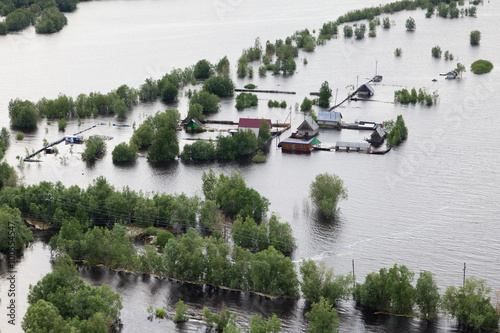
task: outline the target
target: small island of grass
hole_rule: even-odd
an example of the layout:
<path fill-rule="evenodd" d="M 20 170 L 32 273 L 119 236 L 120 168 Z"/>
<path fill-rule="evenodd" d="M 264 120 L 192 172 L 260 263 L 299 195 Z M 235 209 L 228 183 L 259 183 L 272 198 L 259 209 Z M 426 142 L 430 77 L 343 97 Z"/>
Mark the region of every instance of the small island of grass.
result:
<path fill-rule="evenodd" d="M 482 74 L 490 72 L 493 68 L 493 64 L 489 61 L 485 60 L 478 60 L 471 64 L 471 71 L 476 74 Z"/>

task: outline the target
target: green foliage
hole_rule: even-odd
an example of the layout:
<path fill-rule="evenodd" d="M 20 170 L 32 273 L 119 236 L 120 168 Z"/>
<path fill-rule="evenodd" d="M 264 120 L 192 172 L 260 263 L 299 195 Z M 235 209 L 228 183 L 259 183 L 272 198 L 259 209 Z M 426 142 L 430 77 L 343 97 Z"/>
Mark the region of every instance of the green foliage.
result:
<path fill-rule="evenodd" d="M 457 67 L 452 71 L 458 76 L 462 76 L 462 73 L 466 71 L 466 67 L 460 63 L 457 63 Z"/>
<path fill-rule="evenodd" d="M 475 30 L 470 33 L 470 44 L 473 45 L 479 45 L 481 39 L 481 35 L 480 31 L 476 30 Z"/>
<path fill-rule="evenodd" d="M 28 332 L 70 331 L 75 328 L 87 331 L 97 331 L 110 330 L 112 324 L 119 316 L 122 308 L 120 294 L 113 292 L 106 284 L 99 287 L 91 287 L 85 284 L 83 279 L 79 277 L 77 269 L 68 255 L 57 257 L 53 272 L 46 275 L 35 285 L 30 287 L 28 298 L 29 307 L 22 323 L 23 329 Z"/>
<path fill-rule="evenodd" d="M 329 301 L 322 297 L 321 296 L 319 302 L 311 304 L 311 311 L 305 315 L 309 322 L 309 328 L 307 329 L 307 333 L 331 333 L 338 332 L 339 323 L 340 323 L 337 312 Z"/>
<path fill-rule="evenodd" d="M 61 30 L 67 23 L 67 19 L 64 14 L 59 11 L 56 7 L 48 7 L 42 11 L 41 17 L 35 26 L 36 33 L 45 34 L 49 34 L 57 32 Z"/>
<path fill-rule="evenodd" d="M 236 107 L 238 110 L 242 110 L 245 108 L 256 106 L 258 105 L 258 100 L 257 95 L 250 93 L 243 93 L 245 92 L 238 94 L 236 98 Z"/>
<path fill-rule="evenodd" d="M 400 57 L 402 54 L 402 49 L 400 48 L 396 48 L 394 53 L 396 57 Z"/>
<path fill-rule="evenodd" d="M 205 120 L 205 116 L 203 113 L 203 106 L 200 104 L 196 103 L 192 103 L 189 105 L 188 116 L 188 117 L 192 119 Z"/>
<path fill-rule="evenodd" d="M 155 310 L 155 314 L 157 318 L 164 318 L 166 315 L 166 310 L 165 310 L 162 308 L 158 308 L 156 309 Z"/>
<path fill-rule="evenodd" d="M 239 58 L 237 68 L 237 76 L 240 78 L 244 78 L 248 73 L 248 67 L 249 69 L 248 62 L 248 58 L 244 55 L 243 55 Z"/>
<path fill-rule="evenodd" d="M 157 234 L 157 229 L 155 227 L 151 226 L 147 228 L 145 232 L 147 234 L 145 235 L 152 236 L 156 236 Z"/>
<path fill-rule="evenodd" d="M 130 141 L 130 145 L 134 145 L 140 148 L 147 147 L 148 147 L 153 143 L 154 135 L 154 131 L 153 127 L 150 122 L 144 122 L 140 127 L 135 130 Z"/>
<path fill-rule="evenodd" d="M 439 308 L 440 298 L 437 285 L 435 281 L 431 272 L 425 271 L 421 271 L 418 279 L 416 284 L 415 293 L 415 301 L 419 308 L 422 315 L 427 319 L 437 317 Z"/>
<path fill-rule="evenodd" d="M 331 22 L 325 23 L 323 25 L 321 29 L 320 27 L 319 33 L 319 37 L 326 39 L 330 39 L 336 35 L 338 34 L 338 24 L 334 22 L 330 21 Z"/>
<path fill-rule="evenodd" d="M 431 5 L 430 4 L 427 8 L 426 15 L 425 13 L 426 18 L 431 18 L 434 13 L 435 7 Z"/>
<path fill-rule="evenodd" d="M 161 91 L 161 97 L 164 102 L 172 102 L 176 100 L 178 96 L 178 88 L 171 82 L 166 82 L 163 87 Z"/>
<path fill-rule="evenodd" d="M 427 106 L 431 106 L 433 104 L 433 100 L 437 98 L 437 92 L 430 94 L 426 92 L 425 88 L 419 88 L 418 93 L 416 89 L 412 88 L 410 92 L 407 88 L 403 88 L 403 89 L 395 91 L 394 96 L 395 102 L 403 104 L 415 104 L 418 102 L 422 104 L 426 103 Z"/>
<path fill-rule="evenodd" d="M 9 114 L 11 121 L 12 125 L 19 128 L 31 129 L 36 127 L 38 118 L 38 114 L 34 104 L 27 100 L 23 101 L 19 99 L 9 101 Z"/>
<path fill-rule="evenodd" d="M 257 154 L 252 158 L 252 162 L 255 163 L 265 163 L 266 161 L 266 157 L 262 150 L 258 150 Z"/>
<path fill-rule="evenodd" d="M 254 89 L 258 87 L 254 84 L 250 83 L 251 84 L 247 84 L 243 87 L 246 89 Z"/>
<path fill-rule="evenodd" d="M 214 142 L 210 141 L 199 140 L 190 145 L 188 144 L 184 145 L 183 151 L 180 157 L 184 160 L 190 160 L 188 159 L 199 160 L 212 160 L 216 158 L 216 152 Z"/>
<path fill-rule="evenodd" d="M 489 61 L 485 60 L 478 60 L 471 64 L 471 71 L 475 74 L 482 74 L 490 72 L 493 68 L 493 64 Z"/>
<path fill-rule="evenodd" d="M 148 161 L 153 162 L 164 162 L 174 160 L 179 153 L 179 144 L 177 136 L 175 130 L 164 127 L 158 130 L 155 134 L 152 145 L 149 147 L 148 154 Z"/>
<path fill-rule="evenodd" d="M 222 210 L 232 216 L 239 215 L 244 218 L 248 216 L 256 220 L 261 220 L 264 215 L 267 211 L 270 202 L 265 197 L 261 197 L 259 193 L 253 189 L 247 187 L 242 177 L 239 173 L 233 171 L 228 177 L 222 173 L 220 174 L 213 191 L 213 198 Z M 210 182 L 209 178 L 204 178 Z"/>
<path fill-rule="evenodd" d="M 174 238 L 173 234 L 171 232 L 164 230 L 159 230 L 157 231 L 156 244 L 162 247 L 164 247 L 168 241 L 170 239 Z"/>
<path fill-rule="evenodd" d="M 258 148 L 258 139 L 255 134 L 252 130 L 239 130 L 231 136 L 224 136 L 220 135 L 217 142 L 216 147 L 216 155 L 218 159 L 227 160 L 233 160 L 239 157 L 243 156 L 248 155 L 253 152 Z"/>
<path fill-rule="evenodd" d="M 249 333 L 277 333 L 281 332 L 281 320 L 274 314 L 265 321 L 260 315 L 253 315 L 250 320 L 250 324 Z"/>
<path fill-rule="evenodd" d="M 389 17 L 385 17 L 383 20 L 382 25 L 384 29 L 390 29 L 391 25 L 390 19 Z"/>
<path fill-rule="evenodd" d="M 237 316 L 235 313 L 231 313 L 228 309 L 222 309 L 217 313 L 212 313 L 209 308 L 205 307 L 203 309 L 203 316 L 207 325 L 211 327 L 215 326 L 215 330 L 219 332 L 225 332 L 227 328 L 231 325 L 235 326 L 235 321 Z"/>
<path fill-rule="evenodd" d="M 83 153 L 82 154 L 82 159 L 88 161 L 93 161 L 99 158 L 105 153 L 106 149 L 106 144 L 102 138 L 98 137 L 89 137 L 85 142 L 86 147 Z"/>
<path fill-rule="evenodd" d="M 353 36 L 353 30 L 352 26 L 348 25 L 345 25 L 343 29 L 344 35 L 347 38 L 349 38 Z"/>
<path fill-rule="evenodd" d="M 343 182 L 337 175 L 325 173 L 317 175 L 315 179 L 310 186 L 310 196 L 313 202 L 313 204 L 321 214 L 327 217 L 334 217 L 338 211 L 337 206 L 339 200 L 347 199 L 347 189 L 344 187 Z"/>
<path fill-rule="evenodd" d="M 472 277 L 465 280 L 465 285 L 458 288 L 452 286 L 448 287 L 442 299 L 442 308 L 460 323 L 468 327 L 476 329 L 497 329 L 500 316 L 495 310 L 488 295 L 491 290 L 486 284 L 486 280 L 480 280 Z"/>
<path fill-rule="evenodd" d="M 416 25 L 415 20 L 411 17 L 409 17 L 406 21 L 405 28 L 406 26 L 407 31 L 414 31 L 416 29 Z"/>
<path fill-rule="evenodd" d="M 214 94 L 220 97 L 227 97 L 233 95 L 234 91 L 234 84 L 232 80 L 228 77 L 220 76 L 214 76 L 206 80 L 203 85 L 203 89 L 212 94 Z"/>
<path fill-rule="evenodd" d="M 23 248 L 26 245 L 33 241 L 33 234 L 27 227 L 22 220 L 20 211 L 16 208 L 11 208 L 6 205 L 0 206 L 0 251 L 3 252 L 12 248 L 16 250 Z M 4 170 L 5 162 L 0 165 L 0 172 Z M 0 189 L 2 186 L 2 178 L 0 178 Z"/>
<path fill-rule="evenodd" d="M 363 39 L 365 35 L 366 30 L 366 26 L 365 24 L 361 24 L 355 28 L 354 33 L 355 39 Z"/>
<path fill-rule="evenodd" d="M 8 29 L 7 24 L 4 22 L 0 22 L 0 35 L 6 35 L 8 31 Z"/>
<path fill-rule="evenodd" d="M 436 46 L 432 48 L 431 52 L 432 56 L 436 58 L 440 58 L 442 53 L 442 52 L 439 46 Z"/>
<path fill-rule="evenodd" d="M 127 108 L 129 108 L 136 104 L 138 99 L 139 93 L 136 89 L 128 87 L 127 85 L 121 85 L 116 91 L 117 96 L 118 95 L 119 99 L 117 102 L 120 100 L 124 103 Z M 115 110 L 116 114 L 120 115 L 120 113 Z"/>
<path fill-rule="evenodd" d="M 153 78 L 147 78 L 149 79 L 145 79 L 145 83 L 143 83 L 140 87 L 138 92 L 139 98 L 142 102 L 154 101 L 160 94 L 160 91 L 158 86 L 158 82 L 152 79 Z"/>
<path fill-rule="evenodd" d="M 188 319 L 186 315 L 185 314 L 188 308 L 188 305 L 186 304 L 181 300 L 179 300 L 176 304 L 176 311 L 173 321 L 177 323 L 182 322 L 186 322 Z"/>
<path fill-rule="evenodd" d="M 254 219 L 248 216 L 244 219 L 239 215 L 236 219 L 231 230 L 234 242 L 239 246 L 247 248 L 255 248 L 261 250 L 267 249 L 271 246 L 282 253 L 290 253 L 295 247 L 295 240 L 293 236 L 292 229 L 288 223 L 280 223 L 276 214 L 273 214 L 267 223 L 263 221 L 258 227 L 254 220 Z"/>
<path fill-rule="evenodd" d="M 415 290 L 411 283 L 413 282 L 414 273 L 409 271 L 407 267 L 403 265 L 399 266 L 396 264 L 391 268 L 389 270 L 387 276 L 386 287 L 386 291 L 391 300 L 391 307 L 393 312 L 397 314 L 407 314 L 411 312 L 414 302 L 414 298 Z"/>
<path fill-rule="evenodd" d="M 297 31 L 292 37 L 296 44 L 299 49 L 302 48 L 307 52 L 311 52 L 315 50 L 316 44 L 316 40 L 314 36 L 312 36 L 308 29 L 305 29 L 301 31 Z"/>
<path fill-rule="evenodd" d="M 348 300 L 352 292 L 353 275 L 342 276 L 342 275 L 335 276 L 332 268 L 327 269 L 323 263 L 318 267 L 312 259 L 303 260 L 300 265 L 300 272 L 302 276 L 301 288 L 304 298 L 312 302 L 318 302 L 322 298 L 324 298 L 332 304 L 334 304 L 339 300 Z"/>
<path fill-rule="evenodd" d="M 78 0 L 55 0 L 60 11 L 63 12 L 71 12 L 75 10 L 77 6 Z"/>
<path fill-rule="evenodd" d="M 112 154 L 112 158 L 113 162 L 117 163 L 122 162 L 132 162 L 136 160 L 138 155 L 138 149 L 136 145 L 132 144 L 129 145 L 124 142 L 118 144 L 113 150 Z"/>
<path fill-rule="evenodd" d="M 329 107 L 329 101 L 332 95 L 332 90 L 329 86 L 328 82 L 326 80 L 321 86 L 319 93 L 318 105 L 321 107 Z"/>
<path fill-rule="evenodd" d="M 67 122 L 65 118 L 62 118 L 58 120 L 58 127 L 59 131 L 64 131 L 66 126 Z"/>
<path fill-rule="evenodd" d="M 52 100 L 48 100 L 44 98 L 37 103 L 37 108 L 39 112 L 40 116 L 48 118 L 59 118 L 68 117 L 74 114 L 75 106 L 73 99 L 63 94 L 60 94 L 57 99 Z"/>
<path fill-rule="evenodd" d="M 404 141 L 407 137 L 408 133 L 408 129 L 405 125 L 402 115 L 398 115 L 394 126 L 388 134 L 387 137 L 387 144 L 390 146 L 394 146 L 398 145 Z"/>
<path fill-rule="evenodd" d="M 194 67 L 194 71 L 193 74 L 196 79 L 206 79 L 213 75 L 213 71 L 212 66 L 208 60 L 204 59 L 198 61 Z"/>
<path fill-rule="evenodd" d="M 202 106 L 202 113 L 211 113 L 219 111 L 219 103 L 220 99 L 217 95 L 204 90 L 199 91 L 198 93 L 195 89 L 190 100 L 190 104 L 198 104 Z"/>
<path fill-rule="evenodd" d="M 216 71 L 219 76 L 221 76 L 228 77 L 230 72 L 230 64 L 228 59 L 227 56 L 224 56 L 218 63 L 216 66 Z"/>
<path fill-rule="evenodd" d="M 16 140 L 17 140 L 19 141 L 24 139 L 24 133 L 22 132 L 18 132 L 16 135 Z"/>
<path fill-rule="evenodd" d="M 300 110 L 303 111 L 310 111 L 312 109 L 313 101 L 306 97 L 305 97 L 302 103 L 301 102 Z"/>
<path fill-rule="evenodd" d="M 443 17 L 441 18 L 446 18 L 448 16 L 449 12 L 449 5 L 448 7 L 445 3 L 441 3 L 437 8 L 437 12 L 438 16 Z"/>
<path fill-rule="evenodd" d="M 26 8 L 19 8 L 6 15 L 5 22 L 8 31 L 19 31 L 27 27 L 31 24 L 34 19 L 33 14 Z"/>

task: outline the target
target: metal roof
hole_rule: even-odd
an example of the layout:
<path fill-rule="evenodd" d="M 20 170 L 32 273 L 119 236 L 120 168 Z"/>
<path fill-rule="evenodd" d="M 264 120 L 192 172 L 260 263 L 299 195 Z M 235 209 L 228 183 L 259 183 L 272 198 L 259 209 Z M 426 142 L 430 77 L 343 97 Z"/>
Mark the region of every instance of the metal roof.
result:
<path fill-rule="evenodd" d="M 339 141 L 334 145 L 337 147 L 359 148 L 362 149 L 368 149 L 370 148 L 370 144 L 366 142 L 349 142 Z"/>
<path fill-rule="evenodd" d="M 372 93 L 373 95 L 374 93 L 374 88 L 369 84 L 368 83 L 361 85 L 358 89 L 358 91 L 365 91 L 369 92 L 368 91 Z"/>
<path fill-rule="evenodd" d="M 336 111 L 331 112 L 327 111 L 321 111 L 318 113 L 317 120 L 320 121 L 325 121 L 340 122 L 342 117 L 342 114 L 339 112 L 334 112 Z"/>
<path fill-rule="evenodd" d="M 319 127 L 318 125 L 311 116 L 308 116 L 301 124 L 298 128 L 300 128 L 304 122 L 307 122 L 312 130 L 314 131 L 318 129 Z"/>
<path fill-rule="evenodd" d="M 261 119 L 259 118 L 240 118 L 239 121 L 238 127 L 251 128 L 255 128 L 260 129 L 261 125 Z M 269 128 L 271 128 L 271 120 L 269 119 L 264 119 L 268 122 Z"/>
<path fill-rule="evenodd" d="M 307 140 L 303 140 L 295 138 L 290 137 L 282 141 L 282 143 L 286 143 L 301 144 L 311 144 L 314 138 L 312 139 Z"/>

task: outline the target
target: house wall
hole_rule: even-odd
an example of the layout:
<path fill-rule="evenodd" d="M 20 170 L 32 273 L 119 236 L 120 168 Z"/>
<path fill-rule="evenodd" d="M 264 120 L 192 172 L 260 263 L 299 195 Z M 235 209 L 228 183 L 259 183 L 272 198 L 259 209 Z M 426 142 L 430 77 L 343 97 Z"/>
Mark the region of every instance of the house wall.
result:
<path fill-rule="evenodd" d="M 306 152 L 310 151 L 311 145 L 311 144 L 291 143 L 286 142 L 282 142 L 282 150 L 287 151 L 291 151 Z"/>

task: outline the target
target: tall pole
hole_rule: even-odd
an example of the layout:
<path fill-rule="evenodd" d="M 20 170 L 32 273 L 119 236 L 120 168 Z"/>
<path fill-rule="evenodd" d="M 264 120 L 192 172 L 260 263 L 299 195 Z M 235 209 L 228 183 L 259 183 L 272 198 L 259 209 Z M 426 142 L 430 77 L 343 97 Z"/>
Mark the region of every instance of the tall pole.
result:
<path fill-rule="evenodd" d="M 357 75 L 357 79 L 356 90 L 358 89 L 358 83 L 359 75 Z"/>
<path fill-rule="evenodd" d="M 464 264 L 463 273 L 464 271 L 463 276 L 463 287 L 465 284 L 465 280 L 466 268 L 466 264 L 464 261 Z"/>
<path fill-rule="evenodd" d="M 336 106 L 337 105 L 337 101 L 338 87 L 336 90 L 335 101 L 334 105 Z"/>
<path fill-rule="evenodd" d="M 377 66 L 378 62 L 376 59 L 376 70 L 375 75 L 377 75 Z"/>

